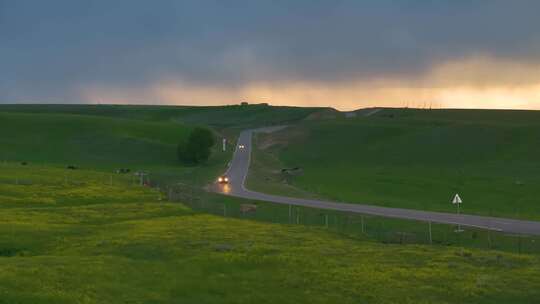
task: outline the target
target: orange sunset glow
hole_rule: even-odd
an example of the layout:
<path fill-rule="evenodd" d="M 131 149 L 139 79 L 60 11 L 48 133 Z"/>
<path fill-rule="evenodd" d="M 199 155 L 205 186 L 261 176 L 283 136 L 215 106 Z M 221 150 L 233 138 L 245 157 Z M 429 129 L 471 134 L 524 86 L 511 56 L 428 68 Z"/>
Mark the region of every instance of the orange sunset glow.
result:
<path fill-rule="evenodd" d="M 540 66 L 509 62 L 487 57 L 475 57 L 439 65 L 422 74 L 408 77 L 379 78 L 331 82 L 310 82 L 306 81 L 286 82 L 254 82 L 237 87 L 215 86 L 204 86 L 190 83 L 180 80 L 170 80 L 159 82 L 143 88 L 134 89 L 130 88 L 98 87 L 82 89 L 80 98 L 91 103 L 106 102 L 124 104 L 134 102 L 151 104 L 192 105 L 196 104 L 215 105 L 234 104 L 241 101 L 266 102 L 275 105 L 316 106 L 331 106 L 337 109 L 346 111 L 364 107 L 370 107 L 457 108 L 530 109 L 540 109 Z"/>

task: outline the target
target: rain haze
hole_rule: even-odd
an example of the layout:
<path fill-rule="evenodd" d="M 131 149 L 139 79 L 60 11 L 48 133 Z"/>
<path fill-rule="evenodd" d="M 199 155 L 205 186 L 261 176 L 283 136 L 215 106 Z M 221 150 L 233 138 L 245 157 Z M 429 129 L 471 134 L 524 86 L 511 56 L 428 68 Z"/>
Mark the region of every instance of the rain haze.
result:
<path fill-rule="evenodd" d="M 536 1 L 362 1 L 335 0 L 329 1 L 135 1 L 56 1 L 0 0 L 0 103 L 86 103 L 215 105 L 237 103 L 241 101 L 266 102 L 275 105 L 330 106 L 343 110 L 372 106 L 413 107 L 494 108 L 540 109 L 540 2 Z"/>

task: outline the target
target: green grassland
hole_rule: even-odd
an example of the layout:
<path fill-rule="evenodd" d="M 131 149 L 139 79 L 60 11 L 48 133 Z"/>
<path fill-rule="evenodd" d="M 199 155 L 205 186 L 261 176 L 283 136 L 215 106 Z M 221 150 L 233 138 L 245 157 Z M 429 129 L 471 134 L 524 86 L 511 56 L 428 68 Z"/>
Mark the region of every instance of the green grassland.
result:
<path fill-rule="evenodd" d="M 111 165 L 115 166 L 130 165 L 176 165 L 175 152 L 177 143 L 186 138 L 191 128 L 181 124 L 149 122 L 75 115 L 49 114 L 24 114 L 0 113 L 0 143 L 2 147 L 0 157 L 7 160 L 15 160 L 35 162 L 60 163 L 70 163 L 93 166 L 100 165 Z"/>
<path fill-rule="evenodd" d="M 434 245 L 425 245 L 426 224 L 420 223 L 363 217 L 361 229 L 355 216 L 296 207 L 291 214 L 287 206 L 248 201 L 203 192 L 200 188 L 223 169 L 232 154 L 215 151 L 207 164 L 187 167 L 177 162 L 175 152 L 177 143 L 186 137 L 193 125 L 208 125 L 233 137 L 240 128 L 303 121 L 277 137 L 259 137 L 258 145 L 268 147 L 254 155 L 255 173 L 266 172 L 256 182 L 259 186 L 303 196 L 311 195 L 312 189 L 299 183 L 316 168 L 301 164 L 305 174 L 291 177 L 285 185 L 272 175 L 290 156 L 301 158 L 294 145 L 302 143 L 322 156 L 328 147 L 310 143 L 310 131 L 330 137 L 327 128 L 338 130 L 348 125 L 368 125 L 377 130 L 382 125 L 423 127 L 431 119 L 421 117 L 422 113 L 402 113 L 400 118 L 382 116 L 349 120 L 320 120 L 319 110 L 291 108 L 277 109 L 264 106 L 202 107 L 60 106 L 0 106 L 0 303 L 360 303 L 531 303 L 540 297 L 540 262 L 536 239 L 519 239 L 477 231 L 454 234 L 449 226 L 433 225 Z M 158 188 L 141 187 L 133 174 L 114 174 L 112 170 L 124 167 L 148 171 L 154 186 L 180 181 L 197 190 L 186 202 L 168 202 Z M 257 204 L 256 214 L 241 214 L 240 204 Z M 452 114 L 441 113 L 436 123 L 454 124 Z M 535 116 L 519 121 L 527 128 L 534 124 Z M 531 181 L 521 176 L 519 187 L 527 190 Z M 488 124 L 490 119 L 464 118 L 458 124 L 474 120 Z M 517 121 L 496 122 L 514 128 Z M 66 165 L 77 165 L 77 170 L 67 170 Z M 323 192 L 313 191 L 317 197 L 327 196 Z M 337 146 L 339 139 L 326 139 Z M 491 250 L 483 250 L 486 239 Z M 353 151 L 344 151 L 349 158 Z M 291 138 L 298 141 L 289 145 Z"/>
<path fill-rule="evenodd" d="M 464 201 L 462 208 L 465 213 L 540 220 L 540 111 L 435 110 L 386 109 L 372 116 L 343 119 L 304 122 L 278 133 L 258 136 L 258 148 L 254 154 L 254 168 L 248 184 L 251 188 L 269 192 L 301 195 L 307 191 L 314 196 L 349 202 L 364 203 L 395 207 L 454 212 L 456 207 L 449 203 L 454 193 L 460 193 Z M 293 167 L 302 167 L 302 173 L 285 178 L 278 169 Z"/>
<path fill-rule="evenodd" d="M 35 104 L 25 105 L 17 104 L 15 105 L 0 105 L 0 112 L 8 112 L 42 114 L 69 114 L 99 116 L 115 118 L 165 122 L 180 122 L 186 124 L 211 126 L 216 129 L 232 128 L 236 129 L 290 123 L 304 119 L 311 114 L 325 110 L 331 111 L 327 108 L 308 108 L 277 106 L 268 106 L 259 104 L 243 106 L 238 105 L 220 106 L 148 106 L 126 105 L 43 105 Z"/>
<path fill-rule="evenodd" d="M 456 234 L 456 226 L 403 219 L 391 218 L 297 206 L 279 204 L 238 198 L 209 193 L 184 187 L 174 187 L 171 197 L 173 201 L 182 202 L 194 210 L 206 213 L 235 218 L 248 219 L 270 223 L 295 224 L 318 227 L 355 238 L 359 237 L 376 242 L 387 244 L 427 245 L 448 246 L 458 248 L 471 248 L 501 251 L 519 254 L 540 254 L 540 237 L 510 234 L 470 227 Z M 247 205 L 256 206 L 256 211 L 245 213 L 241 208 Z"/>
<path fill-rule="evenodd" d="M 380 244 L 358 236 L 354 237 L 315 227 L 266 223 L 220 217 L 196 212 L 182 204 L 165 202 L 156 190 L 135 185 L 128 176 L 116 175 L 111 186 L 108 173 L 89 170 L 70 171 L 66 180 L 66 169 L 4 162 L 0 167 L 0 303 L 315 303 L 532 303 L 540 297 L 540 261 L 539 256 L 438 246 Z"/>
<path fill-rule="evenodd" d="M 176 151 L 178 143 L 185 139 L 193 127 L 175 122 L 157 122 L 85 115 L 49 113 L 45 114 L 0 112 L 0 161 L 14 161 L 61 167 L 72 165 L 82 168 L 99 169 L 110 173 L 119 168 L 129 168 L 133 172 L 143 170 L 150 173 L 150 180 L 163 181 L 168 180 L 183 181 L 201 185 L 206 183 L 222 171 L 230 156 L 230 152 L 224 153 L 216 149 L 207 163 L 196 167 L 183 165 L 177 159 Z"/>
<path fill-rule="evenodd" d="M 278 107 L 262 105 L 202 107 L 180 106 L 88 105 L 0 105 L 0 161 L 16 161 L 61 166 L 74 165 L 78 167 L 95 168 L 108 172 L 122 167 L 150 172 L 150 179 L 154 185 L 181 181 L 188 184 L 205 185 L 223 171 L 232 154 L 233 147 L 237 134 L 244 128 L 289 123 L 304 119 L 317 112 L 330 110 L 318 108 Z M 186 166 L 179 163 L 176 157 L 176 145 L 185 139 L 193 126 L 201 125 L 212 128 L 219 138 L 224 137 L 228 139 L 228 151 L 222 153 L 220 144 L 216 146 L 210 159 L 207 163 L 197 166 Z"/>

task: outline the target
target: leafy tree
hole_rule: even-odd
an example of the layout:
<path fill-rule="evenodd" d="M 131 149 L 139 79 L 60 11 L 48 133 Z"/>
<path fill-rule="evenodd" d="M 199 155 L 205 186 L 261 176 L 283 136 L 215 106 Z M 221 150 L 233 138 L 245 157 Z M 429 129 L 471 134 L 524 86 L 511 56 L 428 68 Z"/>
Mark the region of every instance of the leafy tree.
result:
<path fill-rule="evenodd" d="M 211 154 L 211 148 L 215 145 L 216 141 L 214 134 L 210 130 L 205 128 L 197 127 L 190 134 L 187 141 L 183 142 L 178 145 L 177 155 L 179 160 L 186 163 L 201 163 L 207 161 Z"/>

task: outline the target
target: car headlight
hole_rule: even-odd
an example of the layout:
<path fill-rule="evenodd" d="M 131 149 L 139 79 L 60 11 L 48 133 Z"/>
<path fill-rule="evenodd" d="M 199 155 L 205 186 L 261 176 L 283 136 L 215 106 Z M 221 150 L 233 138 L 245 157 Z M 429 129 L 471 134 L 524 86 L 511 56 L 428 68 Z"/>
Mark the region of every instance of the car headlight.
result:
<path fill-rule="evenodd" d="M 226 176 L 224 179 L 225 182 L 228 182 L 229 180 Z"/>
<path fill-rule="evenodd" d="M 222 176 L 221 178 L 220 176 L 218 179 L 219 182 L 222 182 L 223 180 Z"/>

